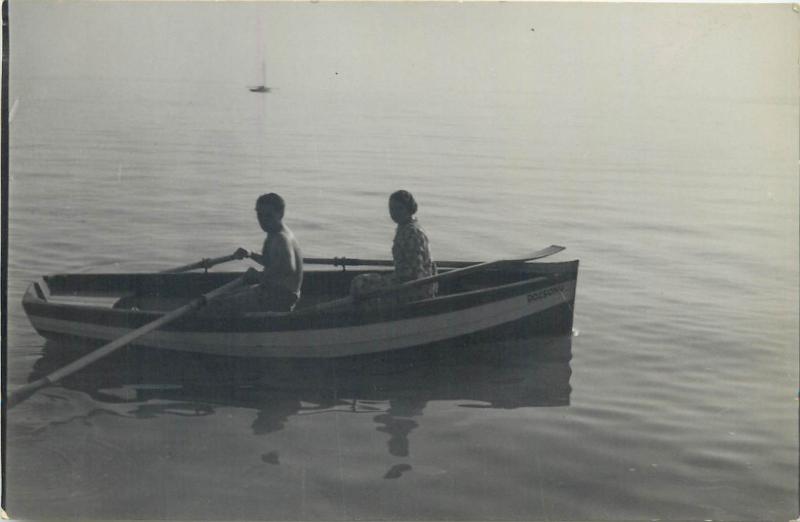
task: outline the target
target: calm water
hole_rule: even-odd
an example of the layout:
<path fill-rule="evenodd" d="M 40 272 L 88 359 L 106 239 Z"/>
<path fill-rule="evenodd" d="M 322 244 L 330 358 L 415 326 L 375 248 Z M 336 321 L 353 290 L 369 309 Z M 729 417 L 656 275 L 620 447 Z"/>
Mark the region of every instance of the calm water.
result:
<path fill-rule="evenodd" d="M 145 351 L 121 353 L 22 403 L 7 416 L 6 507 L 12 518 L 249 519 L 758 519 L 789 520 L 798 514 L 798 202 L 796 102 L 757 90 L 751 97 L 632 92 L 558 90 L 547 86 L 516 91 L 290 88 L 252 95 L 241 82 L 148 80 L 132 76 L 121 80 L 22 75 L 13 78 L 11 100 L 19 99 L 11 129 L 8 383 L 16 386 L 77 356 L 75 350 L 42 340 L 28 324 L 19 302 L 30 279 L 52 272 L 157 270 L 260 245 L 262 236 L 252 213 L 254 198 L 265 191 L 278 191 L 288 200 L 287 219 L 309 256 L 389 257 L 393 229 L 386 210 L 386 195 L 400 187 L 414 192 L 436 258 L 481 260 L 517 255 L 555 243 L 569 247 L 555 259 L 581 259 L 574 336 L 495 344 L 433 355 L 351 365 L 250 364 Z"/>

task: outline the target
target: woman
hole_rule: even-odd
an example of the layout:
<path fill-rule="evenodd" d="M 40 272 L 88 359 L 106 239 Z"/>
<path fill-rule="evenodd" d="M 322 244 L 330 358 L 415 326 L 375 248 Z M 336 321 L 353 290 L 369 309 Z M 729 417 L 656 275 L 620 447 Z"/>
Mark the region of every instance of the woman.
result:
<path fill-rule="evenodd" d="M 436 266 L 431 258 L 427 236 L 415 217 L 417 210 L 417 203 L 408 191 L 398 190 L 389 197 L 389 213 L 391 218 L 397 225 L 392 250 L 395 270 L 388 274 L 367 274 L 358 276 L 351 282 L 351 294 L 356 298 L 376 289 L 397 285 L 409 281 L 431 276 L 436 274 Z M 406 290 L 394 297 L 386 297 L 380 300 L 382 304 L 401 303 L 435 297 L 439 285 L 434 283 Z"/>

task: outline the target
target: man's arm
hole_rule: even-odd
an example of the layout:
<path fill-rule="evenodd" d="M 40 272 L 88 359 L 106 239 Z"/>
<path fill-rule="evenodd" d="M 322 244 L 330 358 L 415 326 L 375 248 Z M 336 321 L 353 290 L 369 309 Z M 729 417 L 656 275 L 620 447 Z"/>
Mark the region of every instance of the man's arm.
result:
<path fill-rule="evenodd" d="M 254 260 L 260 264 L 264 265 L 263 255 L 253 251 L 249 251 L 241 247 L 239 247 L 234 254 L 240 259 L 249 258 Z"/>

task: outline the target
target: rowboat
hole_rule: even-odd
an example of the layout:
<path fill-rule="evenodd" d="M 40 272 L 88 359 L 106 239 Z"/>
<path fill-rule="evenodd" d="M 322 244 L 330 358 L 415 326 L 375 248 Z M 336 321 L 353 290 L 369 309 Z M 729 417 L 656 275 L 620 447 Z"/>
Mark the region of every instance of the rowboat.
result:
<path fill-rule="evenodd" d="M 236 316 L 224 317 L 198 313 L 184 316 L 137 339 L 135 344 L 153 348 L 242 357 L 271 358 L 336 358 L 372 354 L 438 344 L 505 337 L 569 333 L 572 327 L 578 264 L 578 260 L 555 263 L 505 263 L 452 279 L 442 278 L 437 297 L 393 306 L 375 307 L 366 302 L 352 306 L 328 308 L 319 305 L 347 295 L 351 280 L 367 270 L 307 270 L 304 276 L 302 298 L 294 311 L 286 313 L 251 311 Z M 30 285 L 23 298 L 23 307 L 31 323 L 38 333 L 47 338 L 67 338 L 96 343 L 108 342 L 155 321 L 212 289 L 228 284 L 241 276 L 240 272 L 178 273 L 59 274 L 42 277 Z"/>

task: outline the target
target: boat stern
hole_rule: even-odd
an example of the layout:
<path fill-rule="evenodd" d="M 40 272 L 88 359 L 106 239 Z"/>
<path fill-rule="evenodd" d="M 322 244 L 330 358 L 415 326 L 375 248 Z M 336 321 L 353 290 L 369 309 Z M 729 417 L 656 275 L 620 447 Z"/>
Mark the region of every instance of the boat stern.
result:
<path fill-rule="evenodd" d="M 43 303 L 48 301 L 50 294 L 49 288 L 46 282 L 42 277 L 40 279 L 31 283 L 26 290 L 22 300 L 23 307 L 26 308 L 26 313 L 28 306 L 33 303 Z"/>
<path fill-rule="evenodd" d="M 31 324 L 40 335 L 46 336 L 47 333 L 39 328 L 34 318 L 36 308 L 47 304 L 50 294 L 49 287 L 44 279 L 41 278 L 33 282 L 27 288 L 22 300 L 22 306 Z"/>

